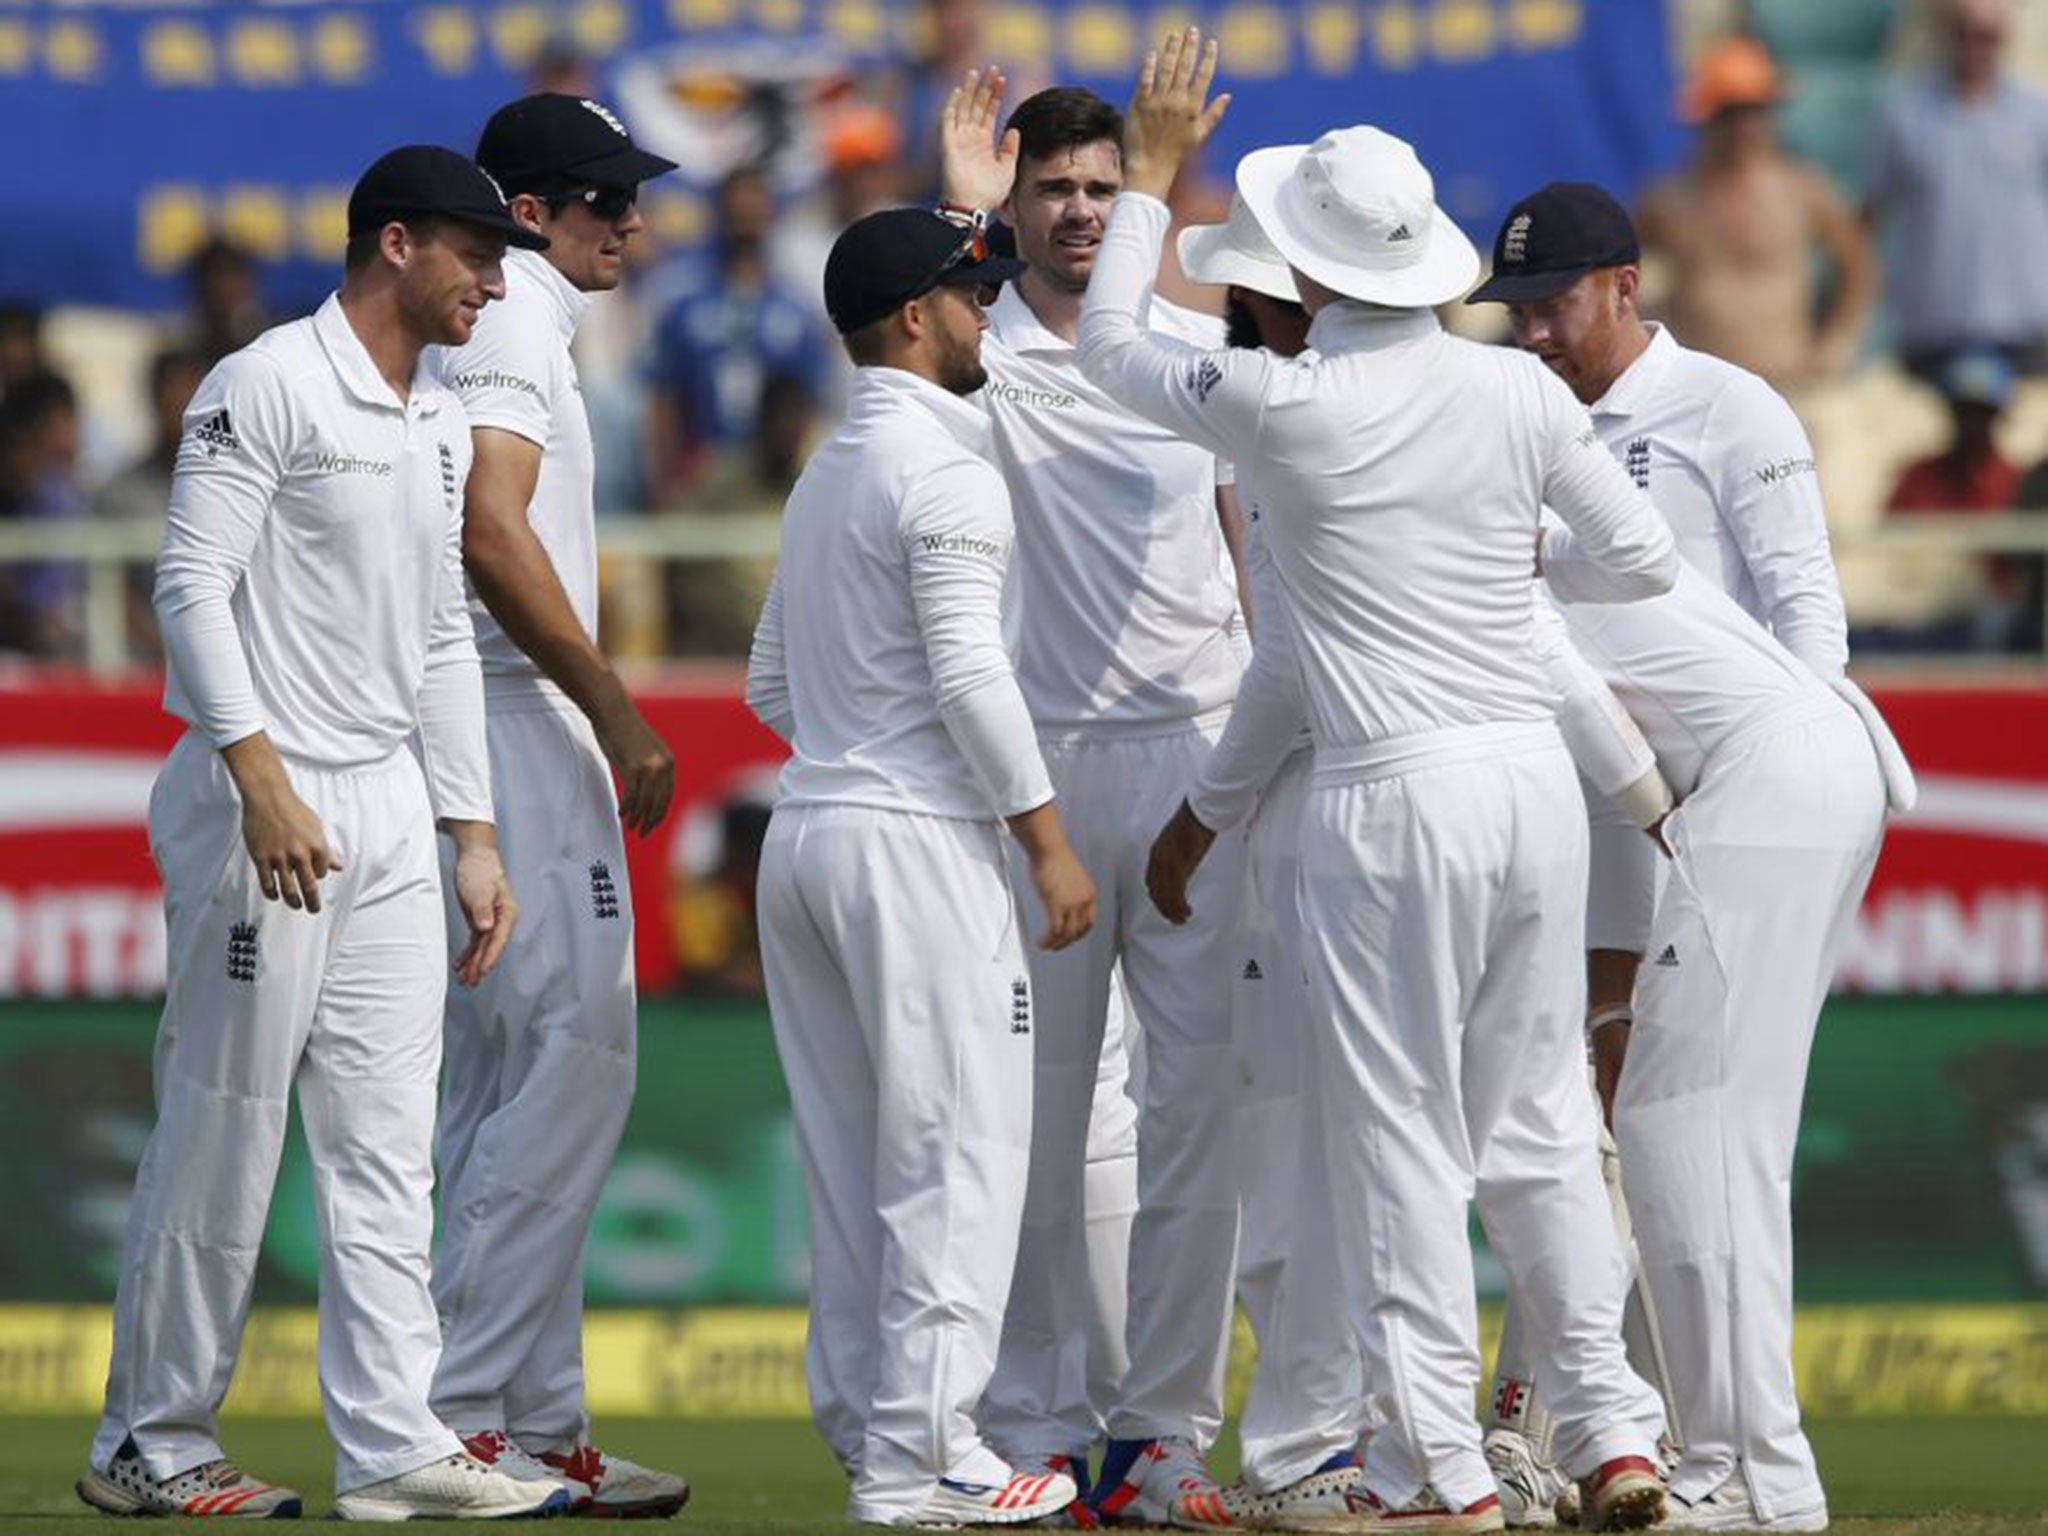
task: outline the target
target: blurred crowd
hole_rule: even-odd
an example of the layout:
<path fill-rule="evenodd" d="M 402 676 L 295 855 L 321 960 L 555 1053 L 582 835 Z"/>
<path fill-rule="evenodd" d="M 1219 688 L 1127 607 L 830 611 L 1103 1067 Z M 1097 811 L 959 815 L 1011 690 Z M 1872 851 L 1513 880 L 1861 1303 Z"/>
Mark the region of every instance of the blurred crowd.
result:
<path fill-rule="evenodd" d="M 1755 370 L 1785 391 L 1809 422 L 1837 528 L 1852 534 L 1886 512 L 1960 514 L 2048 508 L 2048 96 L 2029 82 L 2048 44 L 2014 0 L 1683 0 L 1674 9 L 1686 58 L 1678 112 L 1697 127 L 1684 163 L 1638 196 L 1650 310 L 1686 342 Z M 706 238 L 684 249 L 641 238 L 628 284 L 583 327 L 577 357 L 598 446 L 600 511 L 638 515 L 774 512 L 837 406 L 848 367 L 822 311 L 820 273 L 834 233 L 867 210 L 932 197 L 934 124 L 946 90 L 984 55 L 987 0 L 925 0 L 927 51 L 894 71 L 859 80 L 823 117 L 818 188 L 794 204 L 781 193 L 772 158 L 738 166 L 715 189 Z M 15 520 L 155 519 L 163 514 L 184 406 L 211 363 L 286 316 L 268 309 L 259 265 L 219 240 L 190 263 L 185 314 L 159 325 L 126 386 L 146 393 L 146 437 L 118 453 L 53 355 L 50 318 L 0 297 L 0 518 Z M 2042 645 L 2039 556 L 1883 555 L 1844 550 L 1843 577 L 1859 650 L 2026 652 Z M 756 558 L 668 562 L 610 559 L 604 575 L 608 647 L 625 658 L 743 656 L 769 566 Z M 84 578 L 78 565 L 0 565 L 0 651 L 70 662 L 84 657 Z M 146 567 L 136 567 L 125 593 L 128 659 L 158 661 Z M 535 65 L 535 88 L 592 91 L 587 62 L 552 48 Z M 1212 182 L 1182 189 L 1188 216 L 1216 218 L 1228 193 Z M 1173 296 L 1215 308 L 1221 296 L 1182 289 Z M 1017 81 L 1013 100 L 1044 82 Z"/>

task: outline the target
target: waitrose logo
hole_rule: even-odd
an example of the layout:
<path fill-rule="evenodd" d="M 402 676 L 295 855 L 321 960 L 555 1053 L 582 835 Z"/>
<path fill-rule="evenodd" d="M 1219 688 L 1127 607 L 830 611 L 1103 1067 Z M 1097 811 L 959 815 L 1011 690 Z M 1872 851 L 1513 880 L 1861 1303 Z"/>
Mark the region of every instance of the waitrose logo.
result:
<path fill-rule="evenodd" d="M 392 476 L 395 465 L 390 461 L 383 461 L 330 452 L 322 452 L 314 455 L 313 468 L 315 473 L 325 475 L 360 475 L 379 478 Z"/>

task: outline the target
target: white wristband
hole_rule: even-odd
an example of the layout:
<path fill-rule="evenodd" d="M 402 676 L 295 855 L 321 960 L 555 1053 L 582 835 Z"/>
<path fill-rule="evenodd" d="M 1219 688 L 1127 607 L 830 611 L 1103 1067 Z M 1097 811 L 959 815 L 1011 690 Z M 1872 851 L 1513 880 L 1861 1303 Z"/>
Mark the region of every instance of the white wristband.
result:
<path fill-rule="evenodd" d="M 1610 1024 L 1619 1023 L 1633 1025 L 1632 1004 L 1607 1004 L 1590 1011 L 1584 1028 L 1589 1035 Z"/>

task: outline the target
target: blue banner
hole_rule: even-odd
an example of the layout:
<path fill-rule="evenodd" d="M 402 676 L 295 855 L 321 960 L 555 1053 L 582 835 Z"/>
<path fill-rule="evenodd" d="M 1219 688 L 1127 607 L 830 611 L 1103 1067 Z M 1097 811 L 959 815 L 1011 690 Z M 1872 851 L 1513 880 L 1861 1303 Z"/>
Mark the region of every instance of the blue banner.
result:
<path fill-rule="evenodd" d="M 364 165 L 395 144 L 433 141 L 467 149 L 492 108 L 527 90 L 534 60 L 552 43 L 593 59 L 593 86 L 631 121 L 637 137 L 685 166 L 648 199 L 656 230 L 680 245 L 702 236 L 708 187 L 737 160 L 773 153 L 778 187 L 794 196 L 816 178 L 815 126 L 850 95 L 877 94 L 912 124 L 933 96 L 912 65 L 926 6 L 873 0 L 405 0 L 278 5 L 219 0 L 201 6 L 0 4 L 0 140 L 14 147 L 0 176 L 17 234 L 0 246 L 0 299 L 164 309 L 178 305 L 180 272 L 202 241 L 222 233 L 261 256 L 274 303 L 306 306 L 332 285 L 340 255 L 347 188 Z M 1665 8 L 1658 0 L 1231 0 L 1195 5 L 1125 4 L 1110 0 L 994 0 L 987 8 L 986 50 L 1021 80 L 1084 83 L 1121 102 L 1144 47 L 1168 26 L 1193 19 L 1222 39 L 1225 83 L 1236 97 L 1211 163 L 1220 170 L 1253 146 L 1309 139 L 1330 126 L 1371 120 L 1412 140 L 1437 175 L 1440 200 L 1482 241 L 1513 197 L 1554 177 L 1596 180 L 1628 197 L 1678 153 Z"/>

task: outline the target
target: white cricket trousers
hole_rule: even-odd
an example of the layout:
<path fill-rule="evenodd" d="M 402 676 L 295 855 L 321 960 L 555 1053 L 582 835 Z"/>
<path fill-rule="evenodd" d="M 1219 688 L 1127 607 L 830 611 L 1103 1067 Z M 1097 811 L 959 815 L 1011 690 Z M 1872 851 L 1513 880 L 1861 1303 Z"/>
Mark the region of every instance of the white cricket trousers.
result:
<path fill-rule="evenodd" d="M 1709 1493 L 1740 1468 L 1760 1517 L 1771 1519 L 1824 1507 L 1824 1494 L 1799 1414 L 1792 1364 L 1791 1170 L 1811 1045 L 1837 956 L 1874 867 L 1886 798 L 1868 735 L 1849 709 L 1831 700 L 1804 710 L 1778 713 L 1723 746 L 1705 765 L 1700 784 L 1664 824 L 1674 855 L 1635 990 L 1636 1017 L 1614 1113 L 1623 1177 L 1646 1278 L 1655 1298 L 1686 1441 L 1673 1492 L 1690 1500 Z"/>
<path fill-rule="evenodd" d="M 1178 929 L 1157 914 L 1143 886 L 1149 848 L 1199 770 L 1216 732 L 1192 726 L 1162 737 L 1041 740 L 1042 750 L 1072 847 L 1097 884 L 1097 923 L 1087 938 L 1063 951 L 1030 953 L 1037 1016 L 1035 1116 L 1024 1233 L 1004 1324 L 1002 1354 L 982 1417 L 990 1439 L 1019 1464 L 1086 1448 L 1099 1432 L 1085 1399 L 1088 1289 L 1084 1231 L 1084 1172 L 1114 970 L 1120 964 L 1144 1068 L 1133 1081 L 1138 1103 L 1138 1210 L 1130 1228 L 1126 1377 L 1106 1427 L 1113 1439 L 1183 1436 L 1206 1448 L 1219 1428 L 1232 1300 L 1237 1208 L 1232 1122 L 1235 1100 L 1230 1033 L 1230 979 L 1243 839 L 1220 837 L 1191 885 L 1192 920 Z M 1036 910 L 1020 870 L 1014 870 L 1024 911 Z"/>
<path fill-rule="evenodd" d="M 1032 997 L 1000 826 L 846 805 L 778 808 L 764 843 L 757 907 L 774 1033 L 790 1094 L 808 1195 L 811 1269 L 807 1372 L 814 1422 L 853 1480 L 851 1519 L 904 1524 L 926 1504 L 941 1477 L 1001 1485 L 1011 1470 L 981 1439 L 973 1417 L 994 1366 L 1025 1196 L 1032 1122 Z"/>
<path fill-rule="evenodd" d="M 1301 844 L 1303 920 L 1316 1025 L 1315 1052 L 1343 1277 L 1379 1429 L 1368 1445 L 1366 1483 L 1395 1507 L 1427 1485 L 1457 1508 L 1496 1492 L 1473 1411 L 1481 1370 L 1466 1208 L 1473 1199 L 1536 1334 L 1561 1464 L 1576 1477 L 1619 1455 L 1653 1455 L 1662 1404 L 1625 1363 L 1620 1337 L 1625 1276 L 1600 1171 L 1582 1035 L 1587 832 L 1576 774 L 1555 728 L 1547 723 L 1448 730 L 1318 755 Z"/>
<path fill-rule="evenodd" d="M 520 907 L 518 933 L 493 974 L 475 989 L 449 985 L 438 1154 L 442 1213 L 432 1280 L 444 1341 L 431 1399 L 438 1417 L 461 1434 L 503 1429 L 531 1452 L 573 1443 L 587 1433 L 582 1354 L 583 1251 L 590 1223 L 630 1109 L 635 1083 L 636 1020 L 632 908 L 618 808 L 610 772 L 584 716 L 563 702 L 524 699 L 511 707 L 494 699 L 487 719 L 498 845 Z M 449 942 L 466 943 L 467 926 L 452 890 L 453 849 L 443 850 Z"/>
<path fill-rule="evenodd" d="M 1363 1424 L 1364 1390 L 1355 1336 L 1346 1313 L 1337 1253 L 1328 1213 L 1332 1202 L 1318 1096 L 1309 1078 L 1311 1011 L 1303 959 L 1298 886 L 1302 816 L 1311 778 L 1311 754 L 1305 749 L 1290 756 L 1267 787 L 1247 835 L 1239 949 L 1234 956 L 1233 1029 L 1239 1099 L 1235 1118 L 1240 1208 L 1237 1289 L 1259 1349 L 1240 1425 L 1243 1479 L 1257 1492 L 1270 1492 L 1294 1483 L 1355 1442 Z"/>
<path fill-rule="evenodd" d="M 150 845 L 165 886 L 169 985 L 153 1061 L 157 1114 L 130 1203 L 104 1415 L 91 1454 L 102 1470 L 131 1435 L 151 1475 L 163 1479 L 221 1456 L 215 1417 L 234 1371 L 286 1127 L 288 1099 L 295 1086 L 313 1170 L 320 1253 L 318 1364 L 325 1420 L 337 1444 L 339 1493 L 422 1466 L 461 1448 L 426 1402 L 440 1340 L 428 1285 L 435 1088 L 446 973 L 433 821 L 419 764 L 406 750 L 364 770 L 330 771 L 287 760 L 293 789 L 319 819 L 343 869 L 322 882 L 322 912 L 310 915 L 264 899 L 241 835 L 241 802 L 219 753 L 192 732 L 176 745 L 151 792 Z"/>

